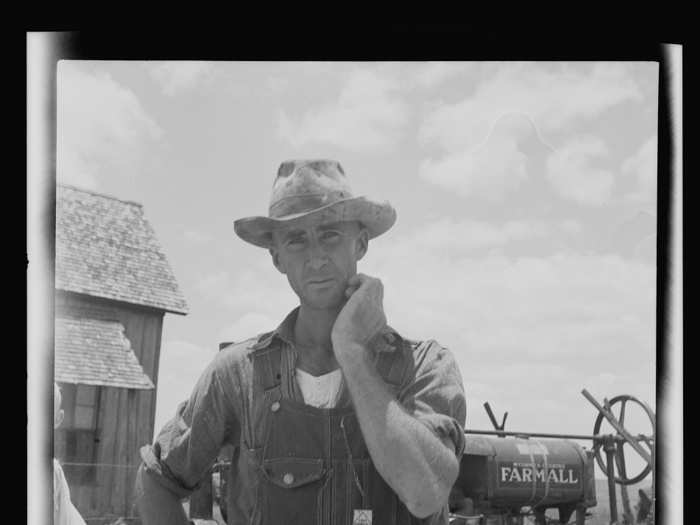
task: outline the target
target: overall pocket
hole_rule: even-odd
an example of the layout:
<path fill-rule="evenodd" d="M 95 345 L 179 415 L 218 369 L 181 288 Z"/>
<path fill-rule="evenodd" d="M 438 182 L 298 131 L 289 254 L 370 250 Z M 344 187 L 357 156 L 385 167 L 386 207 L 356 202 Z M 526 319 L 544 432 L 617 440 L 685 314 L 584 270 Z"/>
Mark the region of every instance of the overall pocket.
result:
<path fill-rule="evenodd" d="M 261 489 L 261 504 L 260 512 L 262 519 L 262 525 L 296 524 L 303 525 L 311 525 L 318 523 L 317 516 L 320 509 L 318 508 L 321 492 L 325 484 L 326 472 L 322 459 L 288 457 L 284 458 L 273 458 L 264 460 L 262 466 Z"/>

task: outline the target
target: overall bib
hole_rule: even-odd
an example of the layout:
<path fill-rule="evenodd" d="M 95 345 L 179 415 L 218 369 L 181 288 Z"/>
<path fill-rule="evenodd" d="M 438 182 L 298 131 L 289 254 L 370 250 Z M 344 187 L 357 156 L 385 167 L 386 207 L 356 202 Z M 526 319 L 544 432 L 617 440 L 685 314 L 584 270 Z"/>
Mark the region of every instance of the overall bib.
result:
<path fill-rule="evenodd" d="M 375 469 L 363 438 L 357 418 L 352 407 L 325 409 L 310 406 L 283 395 L 281 386 L 282 376 L 291 377 L 281 368 L 281 348 L 275 348 L 253 356 L 253 368 L 255 379 L 264 391 L 263 402 L 258 404 L 256 417 L 260 418 L 262 432 L 260 446 L 256 452 L 259 478 L 253 522 L 268 525 L 296 524 L 303 525 L 415 525 L 428 523 L 429 519 L 422 520 L 413 516 Z M 377 368 L 387 384 L 396 394 L 406 371 L 407 361 L 401 351 L 378 353 Z"/>

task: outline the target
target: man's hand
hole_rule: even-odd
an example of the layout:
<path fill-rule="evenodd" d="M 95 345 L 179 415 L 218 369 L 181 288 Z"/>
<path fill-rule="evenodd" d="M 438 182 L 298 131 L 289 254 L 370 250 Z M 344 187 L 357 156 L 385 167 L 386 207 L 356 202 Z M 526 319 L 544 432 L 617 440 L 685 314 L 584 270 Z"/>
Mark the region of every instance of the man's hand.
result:
<path fill-rule="evenodd" d="M 380 280 L 363 274 L 357 274 L 349 279 L 346 291 L 347 301 L 337 317 L 332 330 L 331 338 L 336 356 L 345 349 L 353 348 L 357 345 L 364 346 L 386 325 L 386 319 L 383 309 L 383 286 Z"/>

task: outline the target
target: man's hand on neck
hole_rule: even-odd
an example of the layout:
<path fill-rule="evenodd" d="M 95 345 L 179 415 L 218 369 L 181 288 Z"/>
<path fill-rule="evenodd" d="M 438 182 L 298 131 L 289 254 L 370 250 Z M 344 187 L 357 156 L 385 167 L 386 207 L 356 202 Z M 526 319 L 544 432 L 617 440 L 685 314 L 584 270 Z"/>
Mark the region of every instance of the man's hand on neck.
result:
<path fill-rule="evenodd" d="M 355 358 L 366 349 L 370 340 L 386 326 L 386 318 L 383 309 L 383 287 L 380 280 L 363 274 L 357 274 L 349 279 L 345 295 L 347 300 L 337 309 L 322 310 L 309 308 L 302 304 L 295 324 L 295 344 L 300 356 L 299 367 L 315 375 L 330 371 L 342 365 L 341 360 L 346 357 Z"/>
<path fill-rule="evenodd" d="M 342 360 L 348 352 L 356 352 L 358 348 L 366 348 L 371 339 L 386 326 L 386 317 L 383 310 L 383 286 L 380 280 L 363 274 L 357 274 L 348 281 L 348 289 L 346 293 L 348 299 L 338 315 L 332 328 L 331 337 L 335 354 L 342 366 Z"/>

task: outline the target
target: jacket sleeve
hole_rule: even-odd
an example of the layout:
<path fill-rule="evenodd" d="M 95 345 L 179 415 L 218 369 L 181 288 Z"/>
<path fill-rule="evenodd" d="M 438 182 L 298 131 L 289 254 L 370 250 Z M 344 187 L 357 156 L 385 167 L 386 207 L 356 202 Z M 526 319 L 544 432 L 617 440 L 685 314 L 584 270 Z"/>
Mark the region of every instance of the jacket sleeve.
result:
<path fill-rule="evenodd" d="M 456 455 L 459 459 L 463 454 L 465 442 L 464 432 L 466 420 L 466 400 L 462 378 L 453 353 L 433 340 L 420 343 L 413 351 L 413 370 L 399 393 L 399 401 L 410 414 L 429 428 L 442 439 L 448 438 L 452 441 Z"/>
<path fill-rule="evenodd" d="M 228 443 L 238 443 L 241 425 L 238 394 L 240 393 L 240 379 L 225 352 L 221 352 L 215 358 L 198 380 L 189 399 L 179 405 L 175 415 L 161 430 L 152 444 L 142 447 L 140 451 L 146 472 L 156 477 L 157 481 L 180 498 L 185 498 L 198 488 L 203 478 L 216 459 L 222 447 Z"/>

